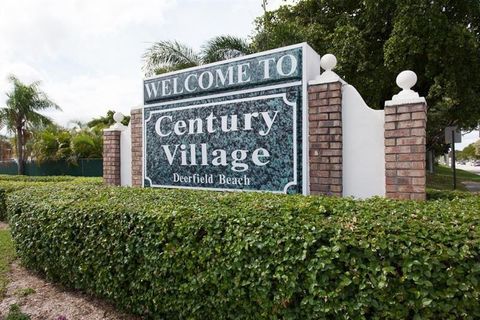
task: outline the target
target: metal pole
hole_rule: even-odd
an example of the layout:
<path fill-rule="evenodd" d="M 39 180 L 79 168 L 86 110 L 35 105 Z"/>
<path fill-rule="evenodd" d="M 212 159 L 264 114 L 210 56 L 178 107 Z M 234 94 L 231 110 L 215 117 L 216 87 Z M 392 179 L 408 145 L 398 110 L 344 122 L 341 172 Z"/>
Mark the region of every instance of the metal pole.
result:
<path fill-rule="evenodd" d="M 455 154 L 455 130 L 452 130 L 452 144 L 451 142 L 452 148 L 452 161 L 453 179 L 453 188 L 455 191 L 456 187 L 456 166 L 455 161 L 456 163 Z"/>

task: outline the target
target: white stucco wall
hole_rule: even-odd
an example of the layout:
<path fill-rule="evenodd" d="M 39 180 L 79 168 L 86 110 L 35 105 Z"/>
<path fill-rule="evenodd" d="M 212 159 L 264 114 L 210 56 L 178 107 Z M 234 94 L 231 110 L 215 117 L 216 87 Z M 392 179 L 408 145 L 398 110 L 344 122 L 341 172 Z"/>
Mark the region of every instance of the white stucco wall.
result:
<path fill-rule="evenodd" d="M 121 131 L 120 144 L 120 150 L 121 158 L 120 162 L 121 172 L 121 186 L 132 186 L 132 171 L 131 173 L 132 165 L 132 160 L 131 155 L 132 157 L 131 146 L 131 127 L 129 123 L 128 127 Z"/>
<path fill-rule="evenodd" d="M 384 110 L 374 110 L 368 107 L 359 93 L 352 85 L 345 84 L 342 89 L 343 154 L 343 195 L 358 198 L 366 198 L 374 196 L 385 196 L 385 166 L 384 131 Z"/>

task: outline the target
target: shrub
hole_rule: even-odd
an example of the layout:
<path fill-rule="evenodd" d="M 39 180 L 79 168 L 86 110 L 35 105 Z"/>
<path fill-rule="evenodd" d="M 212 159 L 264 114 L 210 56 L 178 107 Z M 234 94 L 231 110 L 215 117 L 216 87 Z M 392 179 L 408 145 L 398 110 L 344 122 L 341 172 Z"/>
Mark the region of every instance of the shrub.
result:
<path fill-rule="evenodd" d="M 7 216 L 6 199 L 6 194 L 4 189 L 0 189 L 0 221 L 5 221 L 7 220 Z"/>
<path fill-rule="evenodd" d="M 465 198 L 478 197 L 478 194 L 470 192 L 460 191 L 447 190 L 443 190 L 427 189 L 427 199 L 430 200 L 440 200 L 438 199 L 452 200 L 458 198 Z"/>
<path fill-rule="evenodd" d="M 66 187 L 73 185 L 74 186 L 79 185 L 102 186 L 102 178 L 94 177 L 82 177 L 60 176 L 32 176 L 10 175 L 0 175 L 0 221 L 7 221 L 8 219 L 6 207 L 5 203 L 7 195 L 10 192 L 18 190 L 23 190 L 32 186 L 38 187 L 43 186 L 50 186 L 55 184 Z"/>
<path fill-rule="evenodd" d="M 426 202 L 396 201 L 377 198 L 366 201 L 319 197 L 287 196 L 256 193 L 223 193 L 194 191 L 137 189 L 79 185 L 75 186 L 42 186 L 10 193 L 7 200 L 17 252 L 25 265 L 67 286 L 108 298 L 129 311 L 155 319 L 199 318 L 224 319 L 228 318 L 251 319 L 272 318 L 283 319 L 340 318 L 413 319 L 480 318 L 480 312 L 480 211 L 480 197 Z"/>
<path fill-rule="evenodd" d="M 72 181 L 78 179 L 78 178 L 70 176 L 35 176 L 15 175 L 0 175 L 0 181 L 11 181 L 32 182 L 59 182 Z"/>

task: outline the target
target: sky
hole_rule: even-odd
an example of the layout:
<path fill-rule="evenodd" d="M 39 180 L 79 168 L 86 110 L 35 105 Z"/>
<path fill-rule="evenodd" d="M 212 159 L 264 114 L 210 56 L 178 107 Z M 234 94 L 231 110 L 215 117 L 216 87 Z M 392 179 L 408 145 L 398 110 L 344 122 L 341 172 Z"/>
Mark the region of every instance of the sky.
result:
<path fill-rule="evenodd" d="M 86 121 L 106 114 L 108 110 L 119 111 L 128 115 L 131 108 L 142 105 L 142 55 L 154 42 L 162 40 L 177 40 L 198 50 L 207 40 L 215 36 L 226 34 L 247 38 L 252 35 L 254 28 L 254 19 L 262 14 L 261 0 L 40 0 L 2 0 L 0 14 L 0 107 L 5 106 L 6 94 L 10 87 L 6 77 L 13 73 L 23 82 L 41 81 L 41 87 L 63 110 L 44 113 L 62 126 L 68 126 L 71 121 Z M 478 130 L 464 136 L 462 143 L 455 146 L 459 150 L 478 139 Z M 275 10 L 285 0 L 269 0 L 268 10 Z"/>
<path fill-rule="evenodd" d="M 40 0 L 2 0 L 0 14 L 0 106 L 4 107 L 6 99 L 5 93 L 11 88 L 6 78 L 13 73 L 23 82 L 41 81 L 41 88 L 64 110 L 44 113 L 58 123 L 66 127 L 73 120 L 86 121 L 105 114 L 109 109 L 128 114 L 131 108 L 142 104 L 142 55 L 152 43 L 162 40 L 177 40 L 198 50 L 204 42 L 215 36 L 226 34 L 248 38 L 254 29 L 254 19 L 262 14 L 261 0 Z M 270 0 L 268 10 L 274 10 L 281 4 L 282 0 Z"/>
<path fill-rule="evenodd" d="M 455 146 L 455 150 L 461 150 L 470 144 L 475 142 L 479 140 L 480 139 L 479 132 L 479 131 L 474 130 L 476 131 L 468 132 L 463 132 L 462 135 L 462 142 L 460 143 L 456 143 Z"/>

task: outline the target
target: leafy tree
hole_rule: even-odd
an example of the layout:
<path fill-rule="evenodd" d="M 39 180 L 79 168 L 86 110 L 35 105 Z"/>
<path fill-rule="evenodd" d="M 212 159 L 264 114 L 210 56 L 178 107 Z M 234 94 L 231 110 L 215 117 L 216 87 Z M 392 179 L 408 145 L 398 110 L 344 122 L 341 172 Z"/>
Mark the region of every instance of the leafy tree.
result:
<path fill-rule="evenodd" d="M 196 52 L 188 46 L 175 41 L 161 41 L 153 44 L 145 53 L 143 57 L 144 61 L 144 70 L 147 75 L 151 75 L 164 73 L 204 64 L 232 58 L 252 53 L 252 47 L 243 39 L 231 36 L 218 36 L 210 40 L 202 47 L 200 52 Z"/>
<path fill-rule="evenodd" d="M 7 106 L 0 110 L 0 126 L 15 134 L 15 147 L 18 160 L 18 174 L 24 174 L 25 152 L 25 145 L 32 129 L 52 124 L 51 120 L 38 112 L 50 108 L 60 109 L 55 103 L 51 101 L 45 93 L 39 89 L 40 82 L 34 82 L 28 85 L 23 83 L 13 75 L 8 78 L 13 85 L 13 90 L 7 93 Z"/>
<path fill-rule="evenodd" d="M 52 124 L 42 130 L 37 130 L 34 134 L 32 152 L 32 157 L 38 162 L 62 160 L 62 159 L 69 160 L 72 156 L 72 151 L 70 147 L 72 136 L 71 132 L 54 124 Z"/>
<path fill-rule="evenodd" d="M 95 128 L 102 129 L 107 128 L 114 124 L 115 122 L 112 116 L 116 113 L 115 112 L 111 110 L 109 110 L 106 116 L 102 116 L 97 118 L 95 118 L 88 122 L 87 125 L 90 128 Z M 124 121 L 123 119 L 122 124 L 128 126 L 130 120 L 130 116 L 125 116 Z"/>
<path fill-rule="evenodd" d="M 102 158 L 103 146 L 103 137 L 102 130 L 98 128 L 90 128 L 76 133 L 72 138 L 71 143 L 71 147 L 72 151 L 76 158 Z"/>
<path fill-rule="evenodd" d="M 11 159 L 13 147 L 12 148 L 11 138 L 8 137 L 3 135 L 0 135 L 0 161 L 3 161 Z"/>
<path fill-rule="evenodd" d="M 427 143 L 429 149 L 446 150 L 443 140 L 443 131 L 445 127 L 455 125 L 464 130 L 470 130 L 476 127 L 480 116 L 480 6 L 479 0 L 363 0 L 302 0 L 292 6 L 283 6 L 275 11 L 267 12 L 256 21 L 257 28 L 253 38 L 253 48 L 259 51 L 306 41 L 320 54 L 334 53 L 339 61 L 337 71 L 346 81 L 358 88 L 370 106 L 378 109 L 398 91 L 394 79 L 399 72 L 406 69 L 414 70 L 418 76 L 418 82 L 415 89 L 423 96 L 427 98 L 429 108 L 428 112 Z"/>
<path fill-rule="evenodd" d="M 474 143 L 472 143 L 470 144 L 461 151 L 458 152 L 457 157 L 460 160 L 469 160 L 478 159 L 480 158 L 478 154 L 477 156 L 476 150 L 476 146 L 478 142 Z"/>
<path fill-rule="evenodd" d="M 78 159 L 83 158 L 102 158 L 103 144 L 102 129 L 96 127 L 90 128 L 80 123 L 80 128 L 76 128 L 69 130 L 56 125 L 51 125 L 44 129 L 36 132 L 32 141 L 34 140 L 32 157 L 39 162 L 65 160 L 71 163 L 77 163 Z"/>

